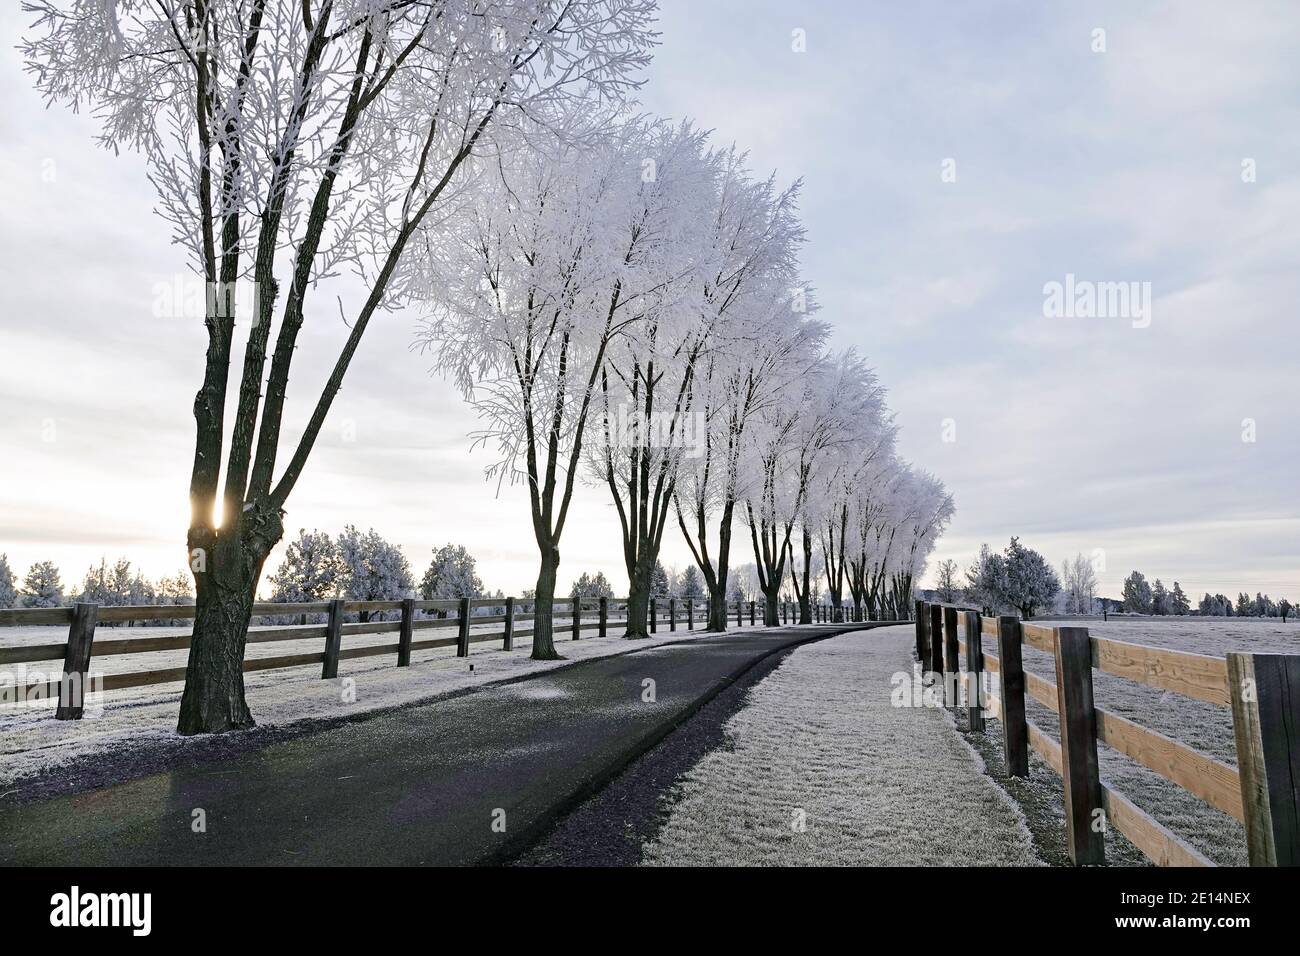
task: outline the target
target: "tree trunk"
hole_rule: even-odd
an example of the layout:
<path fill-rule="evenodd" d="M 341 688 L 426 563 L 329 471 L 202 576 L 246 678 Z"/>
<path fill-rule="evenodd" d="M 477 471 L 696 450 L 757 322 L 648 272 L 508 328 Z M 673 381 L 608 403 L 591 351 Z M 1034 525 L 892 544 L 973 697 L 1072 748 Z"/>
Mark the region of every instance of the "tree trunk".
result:
<path fill-rule="evenodd" d="M 800 591 L 796 580 L 796 592 L 799 603 L 799 624 L 812 624 L 811 587 L 811 573 L 810 573 L 813 544 L 811 532 L 805 524 L 803 531 L 803 549 L 804 563 L 802 573 L 802 591 Z"/>
<path fill-rule="evenodd" d="M 764 624 L 770 626 L 776 626 L 780 624 L 779 583 L 764 593 Z"/>
<path fill-rule="evenodd" d="M 707 630 L 711 632 L 723 632 L 727 630 L 730 617 L 730 613 L 724 583 L 710 590 L 708 608 Z"/>
<path fill-rule="evenodd" d="M 564 659 L 555 651 L 553 606 L 560 555 L 557 547 L 542 548 L 542 559 L 536 586 L 533 641 L 531 659 L 538 660 L 553 660 Z"/>
<path fill-rule="evenodd" d="M 734 499 L 729 499 L 724 505 L 719 524 L 719 544 L 712 581 L 707 574 L 706 579 L 710 588 L 707 630 L 714 633 L 724 633 L 728 630 L 729 622 L 726 597 L 729 574 L 729 558 L 735 503 Z"/>
<path fill-rule="evenodd" d="M 267 555 L 284 531 L 276 508 L 261 503 L 246 510 L 229 530 L 218 531 L 210 548 L 202 550 L 202 570 L 196 568 L 196 613 L 177 728 L 179 734 L 221 733 L 255 726 L 245 698 L 242 666 L 255 591 Z"/>
<path fill-rule="evenodd" d="M 250 728 L 255 724 L 245 700 L 242 666 L 248 626 L 251 618 L 252 591 L 235 583 L 231 587 L 209 586 L 196 600 L 196 613 L 187 668 L 185 691 L 182 698 L 177 728 L 178 734 L 217 733 Z"/>
<path fill-rule="evenodd" d="M 626 628 L 624 637 L 628 639 L 648 638 L 648 621 L 649 603 L 655 560 L 643 553 L 640 560 L 634 565 L 629 574 L 629 590 Z"/>

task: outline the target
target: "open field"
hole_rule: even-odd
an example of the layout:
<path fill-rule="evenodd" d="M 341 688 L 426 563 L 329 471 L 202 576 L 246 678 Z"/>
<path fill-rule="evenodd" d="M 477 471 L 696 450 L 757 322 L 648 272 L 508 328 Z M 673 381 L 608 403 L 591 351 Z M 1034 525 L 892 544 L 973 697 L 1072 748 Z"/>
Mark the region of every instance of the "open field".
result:
<path fill-rule="evenodd" d="M 1159 821 L 1184 838 L 1213 861 L 1222 865 L 1246 865 L 1245 829 L 1238 821 L 1106 746 L 1098 747 L 1101 775 Z M 1300 653 L 1300 626 L 1294 620 L 1284 625 L 1277 619 L 1156 617 L 1132 619 L 1058 621 L 1075 626 L 1087 626 L 1092 636 L 1220 657 L 1231 651 Z M 1094 696 L 1098 705 L 1234 766 L 1236 761 L 1231 712 L 1227 709 L 1093 670 Z M 1022 648 L 1025 669 L 1049 680 L 1056 680 L 1053 657 L 1026 645 Z M 1057 715 L 1027 696 L 1027 717 L 1059 739 Z M 1044 618 L 1033 623 L 1051 625 L 1054 619 Z"/>

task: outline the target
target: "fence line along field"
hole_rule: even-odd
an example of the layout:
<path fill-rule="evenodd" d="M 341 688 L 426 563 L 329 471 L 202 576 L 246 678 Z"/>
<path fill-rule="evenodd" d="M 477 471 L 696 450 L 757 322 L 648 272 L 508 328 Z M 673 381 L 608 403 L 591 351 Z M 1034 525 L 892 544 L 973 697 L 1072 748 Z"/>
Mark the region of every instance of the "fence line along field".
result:
<path fill-rule="evenodd" d="M 499 641 L 505 651 L 513 650 L 517 639 L 533 636 L 531 603 L 510 597 L 454 600 L 346 601 L 254 604 L 255 617 L 281 619 L 325 614 L 325 624 L 250 627 L 243 670 L 247 672 L 321 665 L 321 679 L 336 678 L 342 660 L 395 655 L 397 667 L 409 666 L 413 652 L 455 647 L 457 657 L 468 657 L 471 645 Z M 97 626 L 193 617 L 194 606 L 165 605 L 100 607 L 89 602 L 70 607 L 0 610 L 0 627 L 26 629 L 25 640 L 0 642 L 0 666 L 47 662 L 27 675 L 6 670 L 0 678 L 0 703 L 29 703 L 58 698 L 57 719 L 80 719 L 86 690 L 109 691 L 185 680 L 186 664 L 182 657 L 166 657 L 188 652 L 192 639 L 187 629 L 165 634 L 153 629 L 147 635 L 95 639 Z M 578 640 L 585 634 L 606 637 L 610 627 L 628 620 L 627 598 L 572 598 L 554 603 L 568 609 L 567 617 L 556 618 L 556 630 Z M 650 634 L 663 627 L 674 633 L 680 624 L 689 632 L 704 624 L 695 600 L 651 599 L 648 618 Z M 735 601 L 732 606 L 736 627 L 757 624 L 757 602 Z M 138 664 L 91 670 L 92 655 L 99 658 L 131 655 Z M 780 603 L 777 624 L 796 623 L 797 609 L 792 602 Z M 70 625 L 64 640 L 40 640 L 53 635 L 39 625 Z M 819 605 L 813 609 L 815 622 L 830 621 L 831 608 Z M 378 636 L 397 633 L 396 644 Z M 440 636 L 455 627 L 455 636 Z M 51 675 L 55 661 L 62 666 Z M 348 624 L 349 614 L 360 619 Z"/>
<path fill-rule="evenodd" d="M 496 598 L 471 600 L 469 618 L 460 615 L 466 601 L 411 602 L 408 667 L 399 661 L 405 637 L 401 602 L 338 602 L 333 617 L 338 623 L 334 679 L 321 679 L 329 667 L 330 602 L 296 605 L 273 603 L 258 604 L 247 650 L 247 691 L 257 703 L 263 727 L 282 726 L 306 719 L 346 717 L 590 659 L 671 642 L 716 636 L 704 630 L 702 602 L 671 599 L 653 601 L 649 639 L 625 641 L 626 599 L 582 599 L 576 641 L 570 600 L 556 601 L 556 634 L 565 637 L 564 661 L 531 661 L 530 605 L 526 600 Z M 193 613 L 193 606 L 97 607 L 89 660 L 75 661 L 76 609 L 0 610 L 0 787 L 120 746 L 126 752 L 143 741 L 171 744 L 192 628 L 184 623 L 145 628 L 124 627 L 128 621 L 173 620 Z M 97 677 L 84 684 L 87 721 L 55 719 L 66 666 L 81 666 Z M 731 607 L 732 629 L 763 628 L 761 606 L 743 601 Z M 780 618 L 793 625 L 797 609 L 788 605 L 780 609 Z M 815 607 L 814 619 L 825 622 L 833 615 L 828 607 Z M 303 617 L 326 624 L 283 624 Z M 510 649 L 506 649 L 507 616 L 511 624 Z M 351 621 L 363 615 L 385 620 Z M 29 623 L 32 619 L 67 623 Z"/>
<path fill-rule="evenodd" d="M 1107 746 L 1098 749 L 1102 777 L 1111 781 L 1161 823 L 1179 834 L 1201 853 L 1219 865 L 1247 865 L 1245 826 L 1237 818 L 1213 807 L 1139 763 Z M 1300 655 L 1300 629 L 1294 621 L 1285 625 L 1276 618 L 1150 617 L 1085 623 L 1093 636 L 1219 658 L 1232 652 Z M 1169 691 L 1151 692 L 1148 687 L 1102 671 L 1093 671 L 1093 689 L 1097 705 L 1235 767 L 1236 750 L 1231 709 Z M 1054 658 L 1037 648 L 1025 647 L 1023 660 L 1026 671 L 1054 681 Z M 1032 719 L 1055 737 L 1059 734 L 1056 712 L 1031 699 L 1027 705 Z"/>
<path fill-rule="evenodd" d="M 1009 774 L 1025 777 L 1031 749 L 1062 776 L 1068 852 L 1075 862 L 1104 862 L 1107 831 L 1113 827 L 1155 864 L 1188 866 L 1296 863 L 1300 839 L 1295 780 L 1300 770 L 1300 729 L 1294 722 L 1300 683 L 1300 630 L 1280 623 L 1194 619 L 1099 622 L 1089 627 L 983 617 L 973 610 L 918 603 L 917 654 L 926 669 L 946 678 L 944 703 L 966 709 L 969 729 L 984 730 L 984 717 L 996 715 Z M 981 671 L 996 678 L 978 691 Z"/>

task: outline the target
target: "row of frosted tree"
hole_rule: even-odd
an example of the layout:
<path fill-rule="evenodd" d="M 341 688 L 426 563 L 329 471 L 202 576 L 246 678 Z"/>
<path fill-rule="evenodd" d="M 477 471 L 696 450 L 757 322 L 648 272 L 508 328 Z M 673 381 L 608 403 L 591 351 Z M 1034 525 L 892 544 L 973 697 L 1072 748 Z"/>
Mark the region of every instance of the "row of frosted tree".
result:
<path fill-rule="evenodd" d="M 126 559 L 120 559 L 111 565 L 104 560 L 88 569 L 80 589 L 71 594 L 71 600 L 98 603 L 102 605 L 164 605 L 193 603 L 192 576 L 184 571 L 152 581 L 148 579 Z M 46 608 L 62 606 L 69 602 L 59 569 L 53 561 L 34 562 L 20 581 L 10 565 L 7 554 L 0 553 L 0 608 Z"/>
<path fill-rule="evenodd" d="M 284 534 L 283 516 L 370 321 L 379 312 L 409 307 L 424 317 L 418 342 L 483 417 L 480 441 L 499 451 L 489 477 L 525 486 L 539 558 L 533 657 L 555 658 L 551 613 L 566 522 L 580 480 L 606 488 L 618 515 L 629 586 L 629 637 L 644 634 L 654 568 L 669 525 L 685 535 L 709 595 L 709 627 L 724 630 L 733 534 L 749 538 L 770 623 L 788 576 L 807 620 L 815 549 L 834 603 L 897 616 L 953 506 L 939 481 L 899 460 L 882 389 L 861 358 L 827 353 L 828 332 L 798 263 L 805 236 L 797 212 L 798 188 L 751 174 L 742 151 L 713 144 L 701 129 L 632 113 L 629 105 L 656 42 L 654 0 L 162 0 L 129 8 L 99 0 L 51 0 L 32 6 L 38 18 L 21 49 L 38 88 L 49 100 L 90 108 L 102 123 L 104 145 L 139 149 L 147 159 L 162 214 L 207 286 L 203 375 L 193 406 L 196 430 L 187 539 L 197 608 L 178 731 L 215 732 L 251 726 L 241 668 L 251 607 L 266 557 Z M 348 331 L 324 380 L 292 429 L 281 432 L 300 331 L 341 315 Z M 238 282 L 253 288 L 251 306 L 233 293 Z"/>

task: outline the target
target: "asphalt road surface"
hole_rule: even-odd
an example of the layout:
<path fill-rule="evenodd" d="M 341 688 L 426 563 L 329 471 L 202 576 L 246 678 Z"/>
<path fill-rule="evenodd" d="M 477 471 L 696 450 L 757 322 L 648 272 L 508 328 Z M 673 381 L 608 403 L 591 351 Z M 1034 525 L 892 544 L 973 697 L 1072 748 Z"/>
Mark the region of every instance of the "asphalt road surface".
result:
<path fill-rule="evenodd" d="M 0 806 L 0 865 L 468 865 L 506 862 L 536 843 L 564 813 L 574 808 L 758 662 L 791 646 L 862 627 L 842 625 L 741 632 L 584 662 L 514 683 L 486 687 L 464 695 L 395 710 L 370 719 L 295 736 L 227 759 L 151 774 L 82 793 Z"/>

